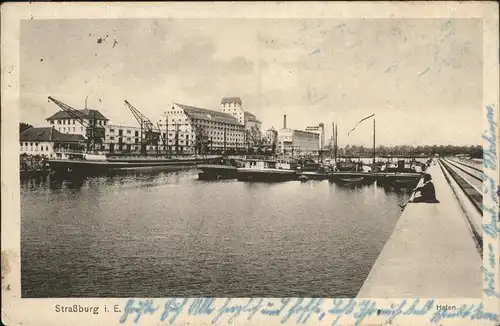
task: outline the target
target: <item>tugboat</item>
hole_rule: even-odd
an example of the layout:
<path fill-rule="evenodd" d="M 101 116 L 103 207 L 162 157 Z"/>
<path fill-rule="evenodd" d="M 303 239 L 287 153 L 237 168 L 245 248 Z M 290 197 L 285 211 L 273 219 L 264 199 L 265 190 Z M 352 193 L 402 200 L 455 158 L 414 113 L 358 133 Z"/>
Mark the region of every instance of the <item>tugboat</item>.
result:
<path fill-rule="evenodd" d="M 297 180 L 298 170 L 298 166 L 294 161 L 286 159 L 279 159 L 275 160 L 271 159 L 246 159 L 245 166 L 237 169 L 238 177 L 238 181 L 286 181 Z"/>
<path fill-rule="evenodd" d="M 216 164 L 202 164 L 197 167 L 202 171 L 198 174 L 199 180 L 211 180 L 230 179 L 234 179 L 238 178 L 238 168 L 241 164 L 235 159 L 223 158 Z"/>

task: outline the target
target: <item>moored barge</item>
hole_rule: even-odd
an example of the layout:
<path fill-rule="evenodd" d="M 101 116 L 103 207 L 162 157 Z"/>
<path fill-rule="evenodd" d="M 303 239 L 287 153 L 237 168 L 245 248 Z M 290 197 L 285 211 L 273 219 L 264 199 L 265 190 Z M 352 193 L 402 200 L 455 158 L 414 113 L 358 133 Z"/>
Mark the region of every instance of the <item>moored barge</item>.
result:
<path fill-rule="evenodd" d="M 267 159 L 247 159 L 244 167 L 237 169 L 238 177 L 238 181 L 286 181 L 297 180 L 298 175 L 297 164 L 290 160 L 282 159 L 275 160 Z"/>
<path fill-rule="evenodd" d="M 231 179 L 236 179 L 238 176 L 238 168 L 237 170 L 239 164 L 237 160 L 233 159 L 221 159 L 220 162 L 215 163 L 211 164 L 201 164 L 196 167 L 202 171 L 198 174 L 199 180 L 208 180 Z"/>
<path fill-rule="evenodd" d="M 150 169 L 162 167 L 191 167 L 199 164 L 216 162 L 221 156 L 205 157 L 186 157 L 172 158 L 150 157 L 109 158 L 104 155 L 82 154 L 75 155 L 69 159 L 52 159 L 47 161 L 52 173 L 57 174 L 85 175 L 100 174 L 108 171 L 123 170 L 131 170 Z"/>

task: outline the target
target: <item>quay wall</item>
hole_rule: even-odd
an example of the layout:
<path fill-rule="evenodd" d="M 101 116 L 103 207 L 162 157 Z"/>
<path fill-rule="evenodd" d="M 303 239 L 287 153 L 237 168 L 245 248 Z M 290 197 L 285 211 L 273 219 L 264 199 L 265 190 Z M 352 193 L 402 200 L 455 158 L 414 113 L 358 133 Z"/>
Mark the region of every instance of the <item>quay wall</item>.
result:
<path fill-rule="evenodd" d="M 384 247 L 358 294 L 357 298 L 392 298 L 415 297 L 454 298 L 461 297 L 480 298 L 482 289 L 482 258 L 474 240 L 466 217 L 459 203 L 438 164 L 432 166 L 426 171 L 432 175 L 437 197 L 440 202 L 435 204 L 421 203 L 409 203 L 404 210 L 397 223 L 393 232 Z"/>

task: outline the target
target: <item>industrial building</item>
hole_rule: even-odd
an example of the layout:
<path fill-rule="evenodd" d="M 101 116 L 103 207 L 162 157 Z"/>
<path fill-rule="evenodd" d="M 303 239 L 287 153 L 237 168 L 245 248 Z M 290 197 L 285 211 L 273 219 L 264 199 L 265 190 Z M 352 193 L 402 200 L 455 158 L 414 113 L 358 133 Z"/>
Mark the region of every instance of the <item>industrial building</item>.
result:
<path fill-rule="evenodd" d="M 279 130 L 278 135 L 278 153 L 294 156 L 295 155 L 315 155 L 319 153 L 320 137 L 320 133 L 299 130 L 287 128 L 286 119 L 286 115 L 284 115 L 284 119 L 283 128 Z"/>
<path fill-rule="evenodd" d="M 245 125 L 245 136 L 244 143 L 249 147 L 255 146 L 261 143 L 262 137 L 262 131 L 261 133 L 262 123 L 256 116 L 250 112 L 245 110 L 243 107 L 242 101 L 240 97 L 224 97 L 221 101 L 221 112 L 230 114 L 237 118 L 239 123 Z"/>
<path fill-rule="evenodd" d="M 306 127 L 305 131 L 319 134 L 319 143 L 318 145 L 320 150 L 324 150 L 325 148 L 325 135 L 324 124 L 322 123 L 317 124 L 319 125 L 314 126 L 310 126 Z"/>
<path fill-rule="evenodd" d="M 62 133 L 69 134 L 76 134 L 86 136 L 86 132 L 85 127 L 80 123 L 82 122 L 85 124 L 91 124 L 95 119 L 96 126 L 100 126 L 105 127 L 108 123 L 109 119 L 106 118 L 100 111 L 92 109 L 84 109 L 82 110 L 76 110 L 78 115 L 84 117 L 80 121 L 71 115 L 67 112 L 63 110 L 59 111 L 53 115 L 46 119 L 49 127 L 54 127 L 58 131 Z"/>
<path fill-rule="evenodd" d="M 104 151 L 112 153 L 118 152 L 139 152 L 141 144 L 141 128 L 139 127 L 128 126 L 118 125 L 107 125 L 106 128 L 104 143 Z M 149 150 L 155 149 L 151 145 L 148 149 Z"/>
<path fill-rule="evenodd" d="M 199 151 L 200 142 L 204 144 L 204 151 L 242 150 L 246 148 L 245 141 L 245 127 L 236 116 L 228 113 L 196 107 L 178 103 L 174 103 L 172 107 L 164 112 L 163 118 L 158 121 L 159 129 L 165 137 L 165 141 L 168 150 L 182 153 Z"/>
<path fill-rule="evenodd" d="M 59 132 L 55 127 L 33 127 L 21 132 L 19 136 L 20 142 L 20 154 L 33 155 L 37 155 L 49 158 L 67 158 L 66 153 L 81 152 L 85 147 L 85 138 L 79 134 L 68 134 Z"/>

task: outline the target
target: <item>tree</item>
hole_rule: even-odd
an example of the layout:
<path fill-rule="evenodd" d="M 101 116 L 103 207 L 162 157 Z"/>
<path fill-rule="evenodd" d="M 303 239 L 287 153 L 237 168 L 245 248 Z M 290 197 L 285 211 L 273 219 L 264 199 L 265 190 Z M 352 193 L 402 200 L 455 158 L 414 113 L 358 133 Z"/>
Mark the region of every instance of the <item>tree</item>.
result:
<path fill-rule="evenodd" d="M 19 125 L 19 132 L 21 133 L 26 130 L 32 128 L 33 128 L 33 126 L 27 123 L 21 122 Z"/>

